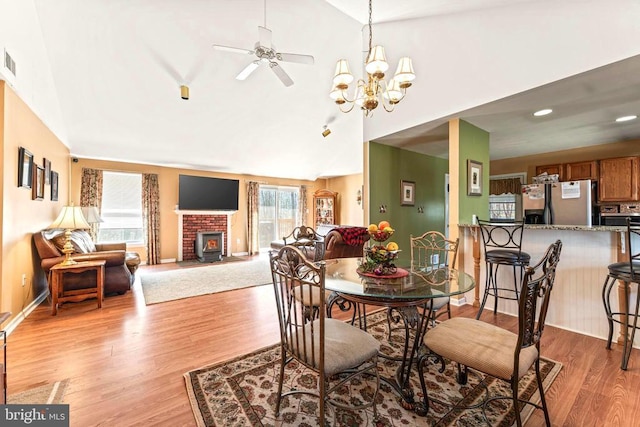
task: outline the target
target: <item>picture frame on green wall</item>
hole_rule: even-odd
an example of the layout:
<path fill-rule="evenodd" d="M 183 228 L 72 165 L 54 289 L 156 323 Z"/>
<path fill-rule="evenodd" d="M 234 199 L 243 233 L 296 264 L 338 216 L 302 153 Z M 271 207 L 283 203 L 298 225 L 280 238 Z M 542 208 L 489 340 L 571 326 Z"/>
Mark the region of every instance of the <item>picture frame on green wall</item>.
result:
<path fill-rule="evenodd" d="M 409 181 L 401 180 L 401 206 L 415 206 L 415 182 Z"/>
<path fill-rule="evenodd" d="M 468 165 L 468 183 L 467 194 L 470 196 L 482 196 L 483 168 L 483 164 L 480 162 L 468 159 L 467 161 Z"/>

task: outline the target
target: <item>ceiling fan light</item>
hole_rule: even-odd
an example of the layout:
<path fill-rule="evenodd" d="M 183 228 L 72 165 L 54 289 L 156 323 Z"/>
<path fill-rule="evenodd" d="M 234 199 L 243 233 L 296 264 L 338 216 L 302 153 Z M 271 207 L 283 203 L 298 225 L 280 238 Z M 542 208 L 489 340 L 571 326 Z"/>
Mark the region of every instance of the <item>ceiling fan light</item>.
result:
<path fill-rule="evenodd" d="M 365 68 L 367 72 L 377 78 L 382 78 L 387 70 L 389 66 L 386 60 L 385 52 L 383 47 L 378 45 L 373 47 L 367 59 Z"/>
<path fill-rule="evenodd" d="M 354 77 L 350 72 L 347 60 L 343 59 L 337 60 L 333 83 L 341 89 L 346 89 L 348 85 L 353 81 Z"/>
<path fill-rule="evenodd" d="M 413 69 L 412 62 L 411 58 L 407 57 L 402 57 L 399 62 L 394 78 L 398 82 L 401 84 L 413 81 L 415 78 L 415 74 Z"/>

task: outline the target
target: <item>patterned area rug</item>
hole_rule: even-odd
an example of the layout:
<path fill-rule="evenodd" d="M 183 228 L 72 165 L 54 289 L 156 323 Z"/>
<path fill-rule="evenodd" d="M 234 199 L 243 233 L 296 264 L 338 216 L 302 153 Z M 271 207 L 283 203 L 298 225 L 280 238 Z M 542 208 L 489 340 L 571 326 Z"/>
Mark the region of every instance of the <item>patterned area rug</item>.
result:
<path fill-rule="evenodd" d="M 58 404 L 63 403 L 63 397 L 70 379 L 66 379 L 51 384 L 47 384 L 14 394 L 7 396 L 7 404 Z"/>
<path fill-rule="evenodd" d="M 147 305 L 202 295 L 271 283 L 272 279 L 267 257 L 259 257 L 249 261 L 240 261 L 216 263 L 210 265 L 153 273 L 141 274 L 141 282 L 145 301 Z"/>
<path fill-rule="evenodd" d="M 188 394 L 198 426 L 317 426 L 318 399 L 305 395 L 289 396 L 283 400 L 279 418 L 275 418 L 274 409 L 277 390 L 280 353 L 279 345 L 274 345 L 243 356 L 188 372 L 184 375 Z M 443 373 L 438 372 L 439 365 L 429 364 L 426 376 L 430 407 L 427 417 L 421 417 L 403 408 L 399 403 L 397 395 L 390 386 L 382 382 L 377 407 L 379 415 L 378 424 L 374 423 L 372 411 L 349 411 L 329 409 L 330 424 L 334 426 L 485 426 L 480 409 L 461 409 L 455 406 L 470 406 L 483 400 L 487 390 L 479 383 L 482 377 L 491 395 L 510 395 L 510 387 L 506 382 L 479 374 L 470 374 L 468 384 L 460 387 L 455 380 L 456 364 L 448 363 Z M 381 351 L 385 354 L 397 356 L 401 354 L 404 337 L 399 331 L 395 331 L 391 339 L 387 341 L 388 331 L 385 312 L 370 314 L 367 320 L 370 332 L 383 343 Z M 292 362 L 286 368 L 284 389 L 315 389 L 318 377 L 300 364 Z M 488 407 L 487 416 L 491 426 L 511 426 L 515 421 L 515 415 L 511 410 L 512 405 L 506 400 L 497 400 Z M 545 389 L 548 389 L 562 367 L 560 363 L 543 359 L 541 365 Z M 538 394 L 533 369 L 521 380 L 520 396 L 526 399 Z M 345 399 L 356 399 L 372 385 L 364 381 L 359 384 L 344 388 Z M 392 378 L 399 363 L 380 357 L 381 375 Z M 422 397 L 415 368 L 412 373 L 411 382 L 418 399 Z M 532 412 L 530 405 L 526 405 L 522 413 L 524 422 Z"/>

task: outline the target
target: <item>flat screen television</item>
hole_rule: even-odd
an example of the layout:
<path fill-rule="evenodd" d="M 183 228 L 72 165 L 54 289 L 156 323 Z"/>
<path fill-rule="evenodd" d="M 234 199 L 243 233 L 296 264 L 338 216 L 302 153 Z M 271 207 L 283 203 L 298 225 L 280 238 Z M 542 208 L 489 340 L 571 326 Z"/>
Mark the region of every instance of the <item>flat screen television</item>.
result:
<path fill-rule="evenodd" d="M 181 210 L 238 210 L 238 201 L 239 181 L 237 180 L 208 177 L 183 175 L 179 175 L 179 180 L 178 209 Z"/>

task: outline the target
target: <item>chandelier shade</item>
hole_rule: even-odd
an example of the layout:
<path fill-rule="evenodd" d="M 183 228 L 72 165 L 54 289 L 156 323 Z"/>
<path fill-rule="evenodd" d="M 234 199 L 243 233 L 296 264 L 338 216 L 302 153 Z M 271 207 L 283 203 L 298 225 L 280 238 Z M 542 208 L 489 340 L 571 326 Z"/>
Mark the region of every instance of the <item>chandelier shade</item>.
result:
<path fill-rule="evenodd" d="M 384 80 L 385 74 L 389 68 L 385 53 L 384 47 L 380 45 L 372 46 L 372 0 L 369 0 L 369 42 L 368 51 L 364 65 L 367 76 L 366 80 L 358 78 L 353 97 L 348 94 L 349 86 L 353 81 L 355 77 L 351 74 L 347 59 L 341 59 L 337 61 L 331 90 L 329 96 L 337 105 L 341 112 L 348 113 L 357 105 L 364 113 L 366 117 L 372 116 L 374 110 L 381 104 L 387 113 L 393 111 L 395 105 L 404 99 L 406 93 L 406 89 L 410 87 L 416 76 L 413 67 L 411 57 L 402 57 L 399 62 L 394 76 L 388 83 Z"/>

